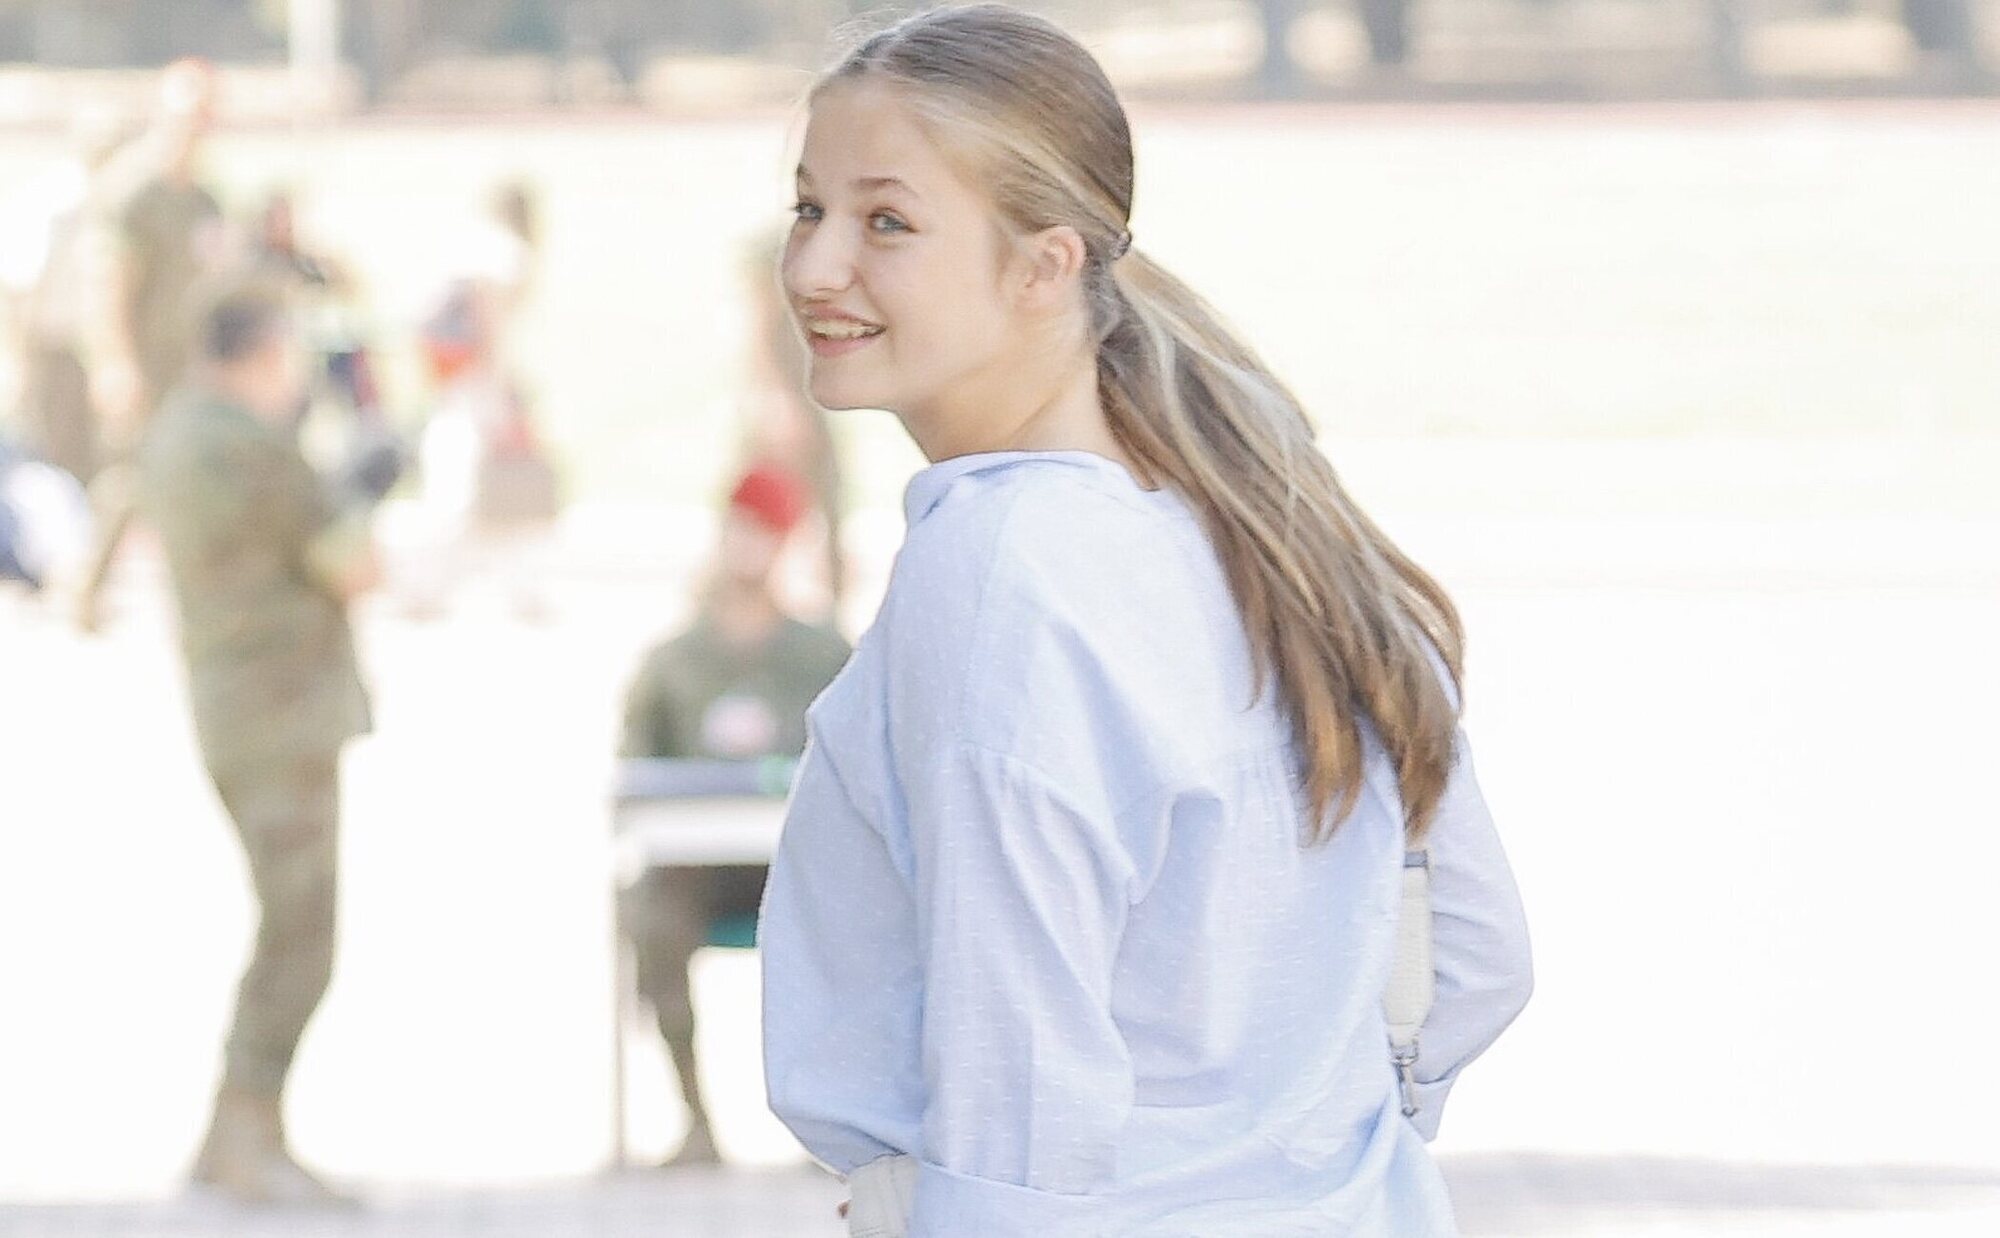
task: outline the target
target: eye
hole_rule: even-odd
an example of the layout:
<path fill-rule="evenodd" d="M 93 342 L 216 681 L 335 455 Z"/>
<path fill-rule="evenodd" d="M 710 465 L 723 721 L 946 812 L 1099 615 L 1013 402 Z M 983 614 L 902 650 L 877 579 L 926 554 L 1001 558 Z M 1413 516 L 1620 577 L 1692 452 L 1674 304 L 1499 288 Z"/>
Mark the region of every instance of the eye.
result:
<path fill-rule="evenodd" d="M 823 218 L 823 209 L 818 204 L 802 198 L 791 209 L 797 219 L 807 222 L 817 222 Z"/>
<path fill-rule="evenodd" d="M 911 231 L 909 225 L 893 212 L 879 211 L 868 217 L 871 230 L 883 234 L 907 233 Z"/>

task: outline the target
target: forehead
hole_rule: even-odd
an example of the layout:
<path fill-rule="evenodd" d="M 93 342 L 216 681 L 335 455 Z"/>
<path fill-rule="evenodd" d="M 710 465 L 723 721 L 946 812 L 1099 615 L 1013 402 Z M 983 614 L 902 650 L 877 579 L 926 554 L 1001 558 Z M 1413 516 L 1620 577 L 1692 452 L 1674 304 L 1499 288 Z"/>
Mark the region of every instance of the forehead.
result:
<path fill-rule="evenodd" d="M 893 88 L 869 81 L 838 81 L 825 88 L 814 101 L 803 144 L 800 167 L 821 190 L 845 189 L 872 178 L 895 178 L 923 197 L 970 193 L 969 189 L 930 131 L 920 124 L 916 114 Z"/>

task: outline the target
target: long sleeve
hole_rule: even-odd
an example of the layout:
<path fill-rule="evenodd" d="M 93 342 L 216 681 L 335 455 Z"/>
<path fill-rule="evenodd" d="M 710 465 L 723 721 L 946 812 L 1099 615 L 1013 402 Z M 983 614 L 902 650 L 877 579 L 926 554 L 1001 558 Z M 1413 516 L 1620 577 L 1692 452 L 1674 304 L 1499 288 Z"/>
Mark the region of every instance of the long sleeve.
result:
<path fill-rule="evenodd" d="M 904 505 L 911 527 L 875 627 L 819 702 L 764 907 L 766 1064 L 773 1107 L 820 1161 L 855 1180 L 858 1201 L 899 1204 L 908 1178 L 910 1238 L 1084 1238 L 1137 1233 L 1263 1238 L 1276 1234 L 1416 1235 L 1450 1232 L 1448 1193 L 1419 1133 L 1397 1111 L 1381 1017 L 1382 979 L 1395 926 L 1385 911 L 1406 840 L 1397 796 L 1368 795 L 1329 845 L 1301 846 L 1299 764 L 1290 719 L 1257 670 L 1226 573 L 1197 513 L 1170 491 L 1142 491 L 1119 465 L 1084 453 L 1007 454 L 942 461 L 913 480 Z M 1439 1002 L 1418 1069 L 1437 1089 L 1499 1029 L 1488 985 L 1513 979 L 1518 908 L 1467 770 L 1437 829 Z"/>
<path fill-rule="evenodd" d="M 669 687 L 669 659 L 664 649 L 656 648 L 648 654 L 628 687 L 624 703 L 619 755 L 625 758 L 666 758 L 688 756 Z"/>
<path fill-rule="evenodd" d="M 1463 1067 L 1488 1048 L 1523 1009 L 1532 990 L 1532 968 L 1527 928 L 1519 893 L 1491 817 L 1478 786 L 1464 732 L 1457 737 L 1457 761 L 1426 839 L 1430 857 L 1435 1003 L 1419 1035 L 1417 1124 L 1426 1138 L 1435 1138 L 1445 1099 Z"/>
<path fill-rule="evenodd" d="M 1111 1182 L 1117 1141 L 1133 1105 L 1132 1064 L 1111 1012 L 1111 976 L 1129 906 L 1131 867 L 1109 822 L 1094 820 L 1023 763 L 962 741 L 952 741 L 909 803 L 920 941 L 924 943 L 923 1070 L 927 1094 L 912 1235 L 980 1234 L 984 1238 L 1047 1233 L 1051 1223 L 1080 1220 L 1090 1205 L 1088 1193 Z"/>

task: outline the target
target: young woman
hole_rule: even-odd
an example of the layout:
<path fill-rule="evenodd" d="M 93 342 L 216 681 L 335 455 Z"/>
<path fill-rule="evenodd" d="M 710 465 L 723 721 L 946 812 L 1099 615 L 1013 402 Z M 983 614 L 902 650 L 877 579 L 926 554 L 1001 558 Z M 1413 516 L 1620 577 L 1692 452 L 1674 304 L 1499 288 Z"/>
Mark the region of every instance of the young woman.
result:
<path fill-rule="evenodd" d="M 819 702 L 764 907 L 766 1067 L 772 1106 L 817 1158 L 874 1191 L 886 1169 L 915 1185 L 907 1232 L 933 1238 L 1451 1234 L 1446 1190 L 1424 1147 L 1446 1090 L 1525 1003 L 1530 971 L 1518 897 L 1456 732 L 1461 633 L 1451 603 L 1343 494 L 1295 400 L 1194 294 L 1131 246 L 1133 160 L 1126 117 L 1099 67 L 1074 41 L 1041 19 L 985 4 L 923 14 L 869 39 L 814 89 L 783 278 L 811 349 L 810 393 L 826 407 L 893 409 L 932 464 L 909 485 L 907 538 L 877 622 Z M 1414 841 L 1432 857 L 1437 1003 L 1420 1036 L 1416 1122 L 1406 1119 L 1381 1013 L 1405 851 Z"/>

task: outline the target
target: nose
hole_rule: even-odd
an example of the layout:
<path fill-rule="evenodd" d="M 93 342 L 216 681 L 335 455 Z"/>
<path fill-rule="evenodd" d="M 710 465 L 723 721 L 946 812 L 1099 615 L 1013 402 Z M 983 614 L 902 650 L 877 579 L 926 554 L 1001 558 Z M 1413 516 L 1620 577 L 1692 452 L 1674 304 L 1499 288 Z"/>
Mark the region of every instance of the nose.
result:
<path fill-rule="evenodd" d="M 852 246 L 839 235 L 840 229 L 829 226 L 826 221 L 802 222 L 794 225 L 783 255 L 781 277 L 786 290 L 795 301 L 824 299 L 847 290 L 855 280 Z"/>

